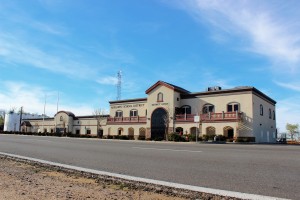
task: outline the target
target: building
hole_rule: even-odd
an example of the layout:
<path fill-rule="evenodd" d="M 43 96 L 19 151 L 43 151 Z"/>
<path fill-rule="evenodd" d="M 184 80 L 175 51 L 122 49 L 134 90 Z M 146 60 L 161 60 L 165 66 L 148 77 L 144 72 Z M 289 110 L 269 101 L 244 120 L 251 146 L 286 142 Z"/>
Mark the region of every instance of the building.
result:
<path fill-rule="evenodd" d="M 110 112 L 108 116 L 100 116 L 101 120 L 95 116 L 85 116 L 77 117 L 72 113 L 64 111 L 60 111 L 52 118 L 45 119 L 43 122 L 39 119 L 32 119 L 23 124 L 25 128 L 31 126 L 30 131 L 40 131 L 42 130 L 50 132 L 55 130 L 77 134 L 88 134 L 106 136 L 125 135 L 135 139 L 144 138 L 161 139 L 165 139 L 165 133 L 177 132 L 183 134 L 216 135 L 223 135 L 227 138 L 241 138 L 250 140 L 258 143 L 265 142 L 271 143 L 276 142 L 276 126 L 275 101 L 254 87 L 237 87 L 230 89 L 223 89 L 220 87 L 209 87 L 205 92 L 192 92 L 172 84 L 163 81 L 159 81 L 146 90 L 146 97 L 126 100 L 110 101 Z"/>
<path fill-rule="evenodd" d="M 101 137 L 103 136 L 103 130 L 102 126 L 105 126 L 108 115 L 94 116 L 96 115 L 86 116 L 75 116 L 72 112 L 64 111 L 58 111 L 53 118 L 48 118 L 40 119 L 42 118 L 25 119 L 22 121 L 21 128 L 21 132 L 47 132 L 52 133 L 57 132 L 62 133 L 85 134 L 97 135 Z"/>
<path fill-rule="evenodd" d="M 20 113 L 16 113 L 12 111 L 9 112 L 5 114 L 4 125 L 4 131 L 18 131 L 20 130 L 20 126 L 21 118 L 22 117 L 22 119 L 28 119 L 37 118 L 42 119 L 43 117 L 43 115 L 33 114 L 26 113 L 22 113 L 22 115 Z M 45 117 L 47 117 L 46 115 Z"/>

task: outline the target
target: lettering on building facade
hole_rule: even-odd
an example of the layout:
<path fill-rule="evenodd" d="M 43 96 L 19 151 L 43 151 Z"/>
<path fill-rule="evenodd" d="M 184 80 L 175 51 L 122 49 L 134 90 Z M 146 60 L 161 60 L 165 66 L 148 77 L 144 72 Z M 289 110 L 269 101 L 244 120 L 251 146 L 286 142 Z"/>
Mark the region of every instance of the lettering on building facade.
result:
<path fill-rule="evenodd" d="M 144 104 L 128 104 L 126 105 L 121 105 L 115 106 L 111 106 L 111 109 L 128 108 L 132 108 L 131 107 L 135 108 L 140 107 L 144 107 Z"/>

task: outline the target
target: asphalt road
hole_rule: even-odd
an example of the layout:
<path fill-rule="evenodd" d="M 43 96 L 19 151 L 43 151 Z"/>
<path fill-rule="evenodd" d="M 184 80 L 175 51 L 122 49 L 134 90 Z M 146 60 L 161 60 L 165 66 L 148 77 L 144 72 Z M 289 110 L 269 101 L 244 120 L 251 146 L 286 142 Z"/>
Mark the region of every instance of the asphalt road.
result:
<path fill-rule="evenodd" d="M 141 141 L 125 141 L 90 139 L 80 139 L 49 137 L 4 135 L 0 135 L 0 152 L 15 154 L 30 157 L 71 165 L 115 173 L 183 184 L 255 194 L 277 197 L 295 199 L 300 199 L 300 146 L 272 145 L 250 145 L 228 144 L 206 144 L 184 143 L 151 142 Z"/>

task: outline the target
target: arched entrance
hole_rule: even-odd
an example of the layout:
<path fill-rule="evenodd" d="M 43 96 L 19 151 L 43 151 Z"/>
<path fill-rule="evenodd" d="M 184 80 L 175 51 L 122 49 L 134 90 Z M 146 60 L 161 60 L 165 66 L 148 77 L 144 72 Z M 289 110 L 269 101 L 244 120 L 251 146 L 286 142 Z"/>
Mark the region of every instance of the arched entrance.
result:
<path fill-rule="evenodd" d="M 231 139 L 234 137 L 234 129 L 232 127 L 228 126 L 226 126 L 225 128 L 224 126 L 223 133 L 223 134 L 226 138 Z"/>
<path fill-rule="evenodd" d="M 164 119 L 167 114 L 167 112 L 162 108 L 157 108 L 157 109 L 153 111 L 151 118 L 151 139 L 165 139 L 166 124 Z"/>
<path fill-rule="evenodd" d="M 206 128 L 206 134 L 210 136 L 212 136 L 216 135 L 215 131 L 215 127 L 210 126 Z"/>
<path fill-rule="evenodd" d="M 134 128 L 130 127 L 128 130 L 128 138 L 130 139 L 134 139 Z"/>
<path fill-rule="evenodd" d="M 183 128 L 181 127 L 177 127 L 176 129 L 176 133 L 181 134 L 179 135 L 183 135 Z"/>

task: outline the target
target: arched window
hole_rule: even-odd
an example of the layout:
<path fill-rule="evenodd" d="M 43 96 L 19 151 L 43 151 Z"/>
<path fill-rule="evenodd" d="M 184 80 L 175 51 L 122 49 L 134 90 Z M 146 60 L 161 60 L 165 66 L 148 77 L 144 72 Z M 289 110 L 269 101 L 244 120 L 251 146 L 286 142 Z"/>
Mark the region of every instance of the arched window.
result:
<path fill-rule="evenodd" d="M 161 93 L 158 93 L 157 98 L 157 102 L 163 102 L 163 93 L 159 92 Z"/>
<path fill-rule="evenodd" d="M 130 110 L 130 117 L 137 117 L 138 115 L 138 111 L 134 109 L 132 110 Z"/>
<path fill-rule="evenodd" d="M 187 105 L 185 105 L 180 108 L 180 113 L 183 114 L 191 114 L 191 106 Z"/>
<path fill-rule="evenodd" d="M 264 105 L 260 104 L 260 115 L 263 116 L 263 106 Z"/>
<path fill-rule="evenodd" d="M 239 106 L 240 108 L 239 103 L 235 102 L 231 102 L 233 103 L 228 103 L 227 106 L 227 112 L 233 112 L 240 111 L 240 110 Z"/>
<path fill-rule="evenodd" d="M 116 110 L 115 117 L 123 117 L 123 111 L 118 110 L 117 112 Z"/>
<path fill-rule="evenodd" d="M 210 104 L 206 104 L 204 105 L 202 110 L 203 114 L 206 114 L 210 112 L 214 112 L 214 105 Z"/>
<path fill-rule="evenodd" d="M 63 121 L 63 116 L 60 116 L 60 121 Z"/>
<path fill-rule="evenodd" d="M 275 111 L 273 111 L 273 120 L 275 120 Z"/>
<path fill-rule="evenodd" d="M 272 119 L 272 113 L 270 108 L 269 111 L 269 119 Z"/>

